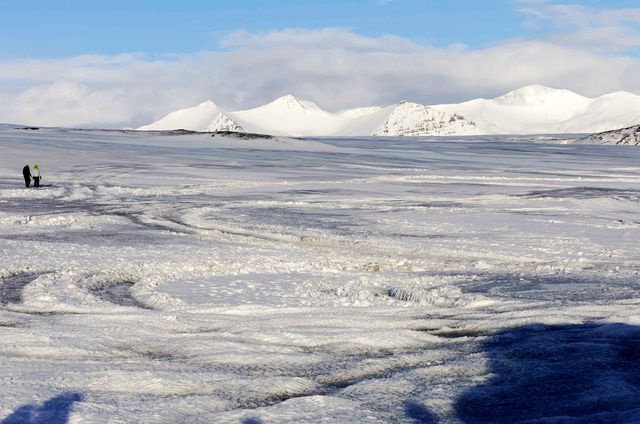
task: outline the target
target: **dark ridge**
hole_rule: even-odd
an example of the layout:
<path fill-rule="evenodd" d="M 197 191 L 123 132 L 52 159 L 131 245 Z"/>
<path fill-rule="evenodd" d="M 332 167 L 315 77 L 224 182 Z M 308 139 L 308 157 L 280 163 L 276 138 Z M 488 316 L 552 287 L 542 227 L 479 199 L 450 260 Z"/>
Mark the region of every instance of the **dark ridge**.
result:
<path fill-rule="evenodd" d="M 249 140 L 258 139 L 273 139 L 274 137 L 270 135 L 265 134 L 251 133 L 243 132 L 221 131 L 217 131 L 212 133 L 212 137 L 222 136 L 223 137 L 229 137 L 239 139 Z"/>
<path fill-rule="evenodd" d="M 165 351 L 155 351 L 151 350 L 143 351 L 135 351 L 133 352 L 144 358 L 155 361 L 183 361 L 187 359 L 187 357 L 173 352 Z"/>
<path fill-rule="evenodd" d="M 183 129 L 177 129 L 173 130 L 117 130 L 118 132 L 125 133 L 146 133 L 164 135 L 181 135 L 200 134 L 201 132 Z"/>
<path fill-rule="evenodd" d="M 487 336 L 488 332 L 476 329 L 466 328 L 455 328 L 453 329 L 439 329 L 435 330 L 425 329 L 418 329 L 415 331 L 422 331 L 438 337 L 449 339 L 472 337 L 474 338 L 478 337 Z"/>
<path fill-rule="evenodd" d="M 640 197 L 640 190 L 607 188 L 595 187 L 577 186 L 568 188 L 541 190 L 534 190 L 524 194 L 514 195 L 514 197 L 537 198 L 562 198 L 585 199 L 608 198 L 627 200 L 638 200 Z"/>

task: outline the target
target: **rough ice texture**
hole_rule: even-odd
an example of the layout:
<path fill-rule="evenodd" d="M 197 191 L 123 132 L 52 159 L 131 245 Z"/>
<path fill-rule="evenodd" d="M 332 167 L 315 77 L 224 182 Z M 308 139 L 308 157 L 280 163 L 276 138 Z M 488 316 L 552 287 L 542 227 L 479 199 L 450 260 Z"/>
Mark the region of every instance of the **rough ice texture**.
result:
<path fill-rule="evenodd" d="M 75 131 L 1 129 L 0 136 L 0 422 L 305 423 L 639 422 L 640 378 L 637 364 L 640 347 L 640 248 L 640 150 L 607 145 L 541 143 L 530 139 L 387 138 L 298 140 L 283 137 L 263 138 L 203 134 Z M 39 190 L 22 188 L 21 166 L 38 160 L 45 178 Z"/>

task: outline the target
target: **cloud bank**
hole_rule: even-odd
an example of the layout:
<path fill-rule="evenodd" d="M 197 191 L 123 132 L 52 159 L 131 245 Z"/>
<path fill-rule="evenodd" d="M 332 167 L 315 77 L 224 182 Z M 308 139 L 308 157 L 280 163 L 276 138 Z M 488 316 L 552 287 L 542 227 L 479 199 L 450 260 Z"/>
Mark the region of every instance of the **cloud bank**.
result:
<path fill-rule="evenodd" d="M 170 111 L 211 99 L 227 110 L 253 107 L 285 94 L 291 94 L 314 101 L 329 110 L 407 100 L 429 104 L 460 101 L 476 97 L 492 97 L 525 85 L 535 83 L 573 90 L 584 95 L 595 96 L 618 90 L 640 93 L 640 58 L 628 54 L 628 49 L 639 45 L 640 39 L 635 28 L 640 21 L 640 9 L 606 11 L 529 0 L 520 3 L 520 11 L 532 27 L 551 26 L 544 37 L 510 40 L 480 49 L 469 49 L 462 45 L 438 48 L 395 36 L 367 37 L 342 28 L 309 29 L 287 29 L 261 33 L 236 32 L 219 41 L 220 50 L 152 58 L 141 54 L 89 55 L 60 59 L 29 59 L 0 61 L 0 122 L 61 126 L 98 127 L 133 127 L 153 121 Z"/>
<path fill-rule="evenodd" d="M 547 38 L 553 42 L 580 47 L 602 52 L 627 51 L 640 47 L 640 8 L 628 8 L 616 9 L 596 8 L 573 4 L 559 4 L 542 0 L 521 0 L 518 11 L 527 18 L 525 25 L 531 28 L 549 27 L 550 34 Z"/>

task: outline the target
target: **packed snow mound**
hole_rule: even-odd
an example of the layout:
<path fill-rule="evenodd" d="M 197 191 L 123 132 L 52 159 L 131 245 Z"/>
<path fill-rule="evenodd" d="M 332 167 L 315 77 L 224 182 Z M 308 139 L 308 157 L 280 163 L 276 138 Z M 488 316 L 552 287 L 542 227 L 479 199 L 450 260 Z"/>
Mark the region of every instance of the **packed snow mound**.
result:
<path fill-rule="evenodd" d="M 401 102 L 392 108 L 387 118 L 372 134 L 375 136 L 418 136 L 441 135 L 475 135 L 484 133 L 474 123 L 457 114 L 434 109 L 420 104 L 405 102 Z"/>
<path fill-rule="evenodd" d="M 629 127 L 640 122 L 640 96 L 626 92 L 617 92 L 594 98 L 589 98 L 565 89 L 558 89 L 537 85 L 530 85 L 492 99 L 477 99 L 455 104 L 445 104 L 430 106 L 407 102 L 385 107 L 362 107 L 334 113 L 325 111 L 313 102 L 303 100 L 291 95 L 281 97 L 270 103 L 251 109 L 232 112 L 220 110 L 211 100 L 194 107 L 175 111 L 155 123 L 138 128 L 142 130 L 168 130 L 183 129 L 195 131 L 227 131 L 260 133 L 283 136 L 303 137 L 308 136 L 429 136 L 455 135 L 597 133 L 613 129 Z"/>
<path fill-rule="evenodd" d="M 209 100 L 194 107 L 182 109 L 172 112 L 161 119 L 148 125 L 138 128 L 138 130 L 150 130 L 159 131 L 183 129 L 193 131 L 202 131 L 222 112 L 213 101 Z"/>
<path fill-rule="evenodd" d="M 585 141 L 596 144 L 612 144 L 621 145 L 640 146 L 640 125 L 636 125 L 631 127 L 615 130 L 598 133 L 587 138 Z"/>

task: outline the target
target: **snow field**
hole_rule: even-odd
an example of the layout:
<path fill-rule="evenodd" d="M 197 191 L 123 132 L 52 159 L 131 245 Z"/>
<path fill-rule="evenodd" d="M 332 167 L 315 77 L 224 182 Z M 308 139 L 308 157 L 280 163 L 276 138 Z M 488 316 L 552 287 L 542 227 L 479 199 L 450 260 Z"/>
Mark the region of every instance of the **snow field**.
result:
<path fill-rule="evenodd" d="M 619 377 L 629 367 L 626 346 L 634 346 L 638 324 L 640 252 L 636 245 L 640 234 L 640 154 L 614 146 L 568 145 L 464 139 L 445 143 L 440 139 L 341 139 L 303 140 L 250 141 L 195 135 L 171 136 L 47 130 L 36 132 L 4 130 L 0 133 L 0 320 L 0 418 L 15 419 L 23 408 L 67 415 L 69 422 L 416 422 L 499 422 L 488 410 L 467 407 L 502 392 L 504 421 L 555 416 L 559 411 L 582 419 L 605 413 L 613 421 L 634 418 L 633 394 L 594 404 L 592 393 L 613 392 L 635 393 L 636 380 Z M 568 342 L 612 369 L 596 367 L 599 381 L 609 381 L 612 386 L 593 386 L 563 377 L 575 397 L 567 400 L 544 391 L 559 379 L 553 360 L 546 363 L 540 349 L 559 354 L 560 368 L 582 373 L 594 365 L 562 350 Z M 48 185 L 39 190 L 21 188 L 20 168 L 37 159 Z M 550 412 L 526 407 L 526 382 L 541 391 Z M 522 355 L 513 340 L 537 355 Z"/>

